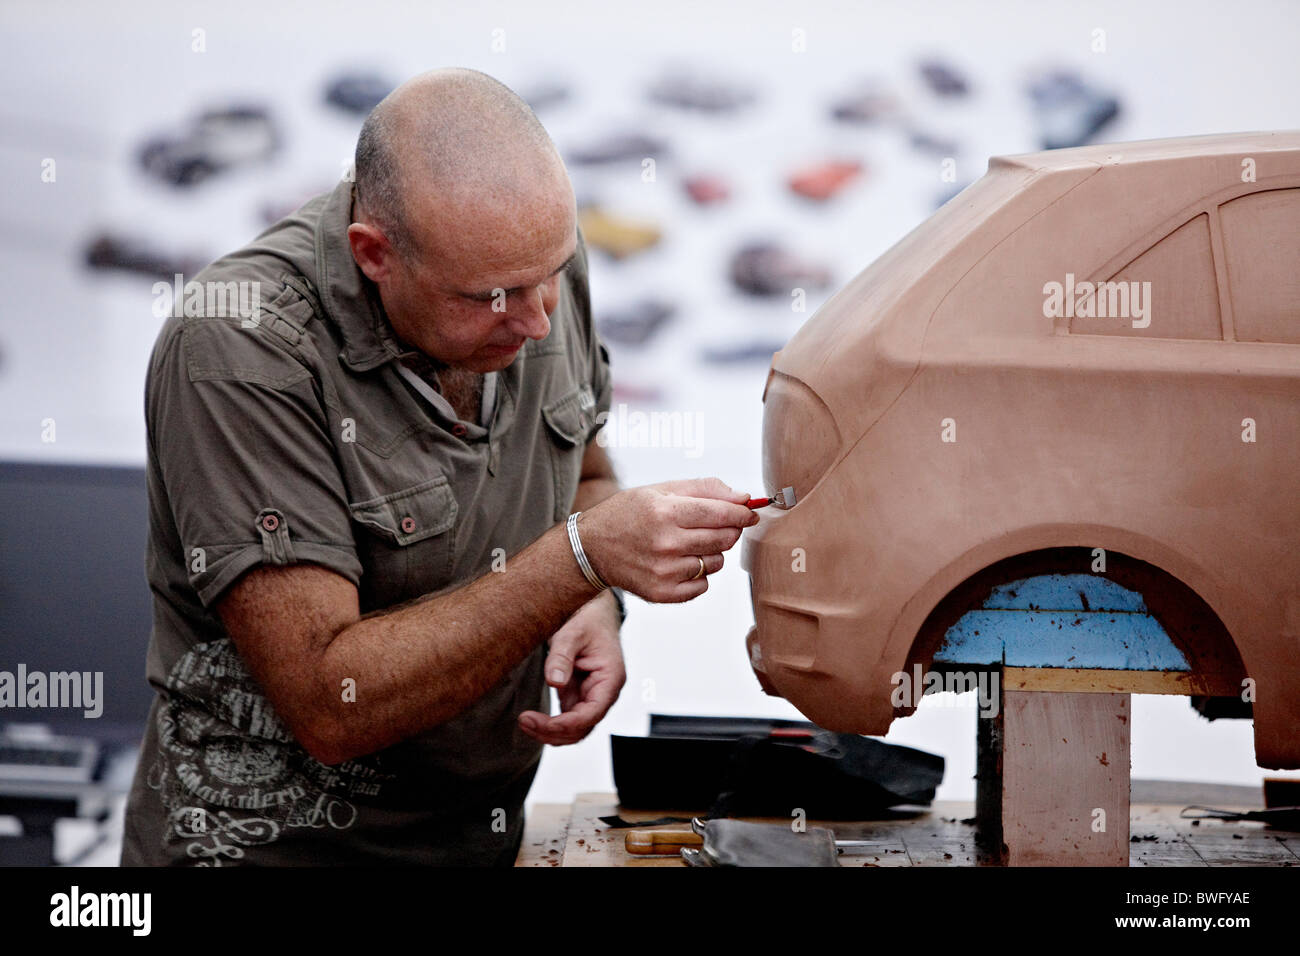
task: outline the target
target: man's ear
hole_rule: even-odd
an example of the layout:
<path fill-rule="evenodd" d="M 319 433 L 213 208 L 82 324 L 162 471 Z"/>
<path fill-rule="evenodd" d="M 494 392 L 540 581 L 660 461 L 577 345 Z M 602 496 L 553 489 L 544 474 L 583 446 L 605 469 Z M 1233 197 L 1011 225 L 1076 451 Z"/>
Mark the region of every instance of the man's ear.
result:
<path fill-rule="evenodd" d="M 396 252 L 382 231 L 372 225 L 364 223 L 351 223 L 348 228 L 348 238 L 354 259 L 361 270 L 372 282 L 378 283 L 387 278 L 391 271 Z"/>

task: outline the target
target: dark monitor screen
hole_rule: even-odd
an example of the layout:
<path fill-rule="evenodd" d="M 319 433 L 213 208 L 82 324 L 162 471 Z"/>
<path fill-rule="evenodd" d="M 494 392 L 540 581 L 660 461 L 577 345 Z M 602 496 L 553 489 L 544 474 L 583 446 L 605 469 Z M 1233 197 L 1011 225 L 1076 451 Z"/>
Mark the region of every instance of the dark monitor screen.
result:
<path fill-rule="evenodd" d="M 61 733 L 115 741 L 141 736 L 153 694 L 144 676 L 151 623 L 151 605 L 144 564 L 147 529 L 147 494 L 144 468 L 0 462 L 0 723 L 45 723 Z M 50 706 L 74 701 L 78 689 L 86 693 L 81 706 Z M 103 708 L 99 717 L 87 717 L 87 703 Z M 36 693 L 44 683 L 44 707 Z"/>

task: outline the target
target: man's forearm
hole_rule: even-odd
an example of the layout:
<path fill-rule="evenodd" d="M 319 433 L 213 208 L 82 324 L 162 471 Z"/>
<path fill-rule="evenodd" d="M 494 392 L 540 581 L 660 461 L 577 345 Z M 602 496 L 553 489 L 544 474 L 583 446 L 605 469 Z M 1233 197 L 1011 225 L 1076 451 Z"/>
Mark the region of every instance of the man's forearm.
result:
<path fill-rule="evenodd" d="M 584 454 L 582 471 L 579 484 L 571 511 L 581 511 L 592 507 L 621 490 L 612 462 L 605 450 L 598 440 L 592 440 L 588 445 Z"/>
<path fill-rule="evenodd" d="M 571 511 L 580 511 L 587 510 L 621 490 L 620 486 L 616 478 L 611 476 L 588 479 L 580 482 Z"/>
<path fill-rule="evenodd" d="M 575 562 L 564 525 L 557 525 L 508 560 L 504 571 L 490 572 L 457 590 L 361 620 L 344 629 L 322 650 L 317 669 L 326 704 L 315 712 L 317 748 L 326 752 L 332 763 L 373 752 L 449 720 L 487 692 L 596 594 Z M 344 701 L 337 690 L 348 676 L 355 680 L 355 701 Z"/>
<path fill-rule="evenodd" d="M 571 512 L 583 511 L 592 507 L 621 490 L 619 483 L 610 471 L 609 475 L 590 478 L 580 482 Z M 619 606 L 611 591 L 605 591 L 598 596 L 608 601 L 614 614 L 619 614 Z"/>
<path fill-rule="evenodd" d="M 578 569 L 563 523 L 508 559 L 503 571 L 491 571 L 461 588 L 373 612 L 344 627 L 325 628 L 334 636 L 319 647 L 295 695 L 308 727 L 299 722 L 299 736 L 308 736 L 313 753 L 323 753 L 331 763 L 370 753 L 449 720 L 487 692 L 597 594 Z M 582 460 L 582 472 L 571 511 L 588 510 L 620 490 L 612 465 L 601 446 L 591 442 Z M 349 700 L 339 690 L 349 678 L 356 698 Z"/>

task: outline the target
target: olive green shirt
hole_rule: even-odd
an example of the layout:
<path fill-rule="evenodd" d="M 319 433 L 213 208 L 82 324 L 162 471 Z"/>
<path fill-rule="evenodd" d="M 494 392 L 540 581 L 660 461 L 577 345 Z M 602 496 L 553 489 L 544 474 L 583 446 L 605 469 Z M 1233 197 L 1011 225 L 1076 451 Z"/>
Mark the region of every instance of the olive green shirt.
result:
<path fill-rule="evenodd" d="M 479 421 L 459 421 L 449 404 L 429 400 L 397 371 L 399 360 L 419 369 L 423 356 L 395 338 L 374 287 L 354 264 L 345 232 L 351 220 L 351 184 L 345 181 L 193 277 L 198 284 L 253 282 L 235 308 L 237 286 L 227 286 L 226 307 L 212 297 L 166 320 L 153 349 L 146 382 L 150 524 L 147 566 L 154 618 L 146 675 L 157 691 L 127 809 L 123 858 L 125 864 L 509 863 L 522 835 L 524 798 L 535 773 L 542 746 L 516 727 L 522 710 L 550 711 L 541 646 L 489 692 L 454 719 L 387 749 L 333 766 L 317 762 L 297 743 L 246 669 L 215 611 L 216 601 L 253 566 L 309 562 L 331 569 L 357 585 L 362 614 L 476 580 L 567 516 L 574 502 L 584 451 L 610 406 L 609 356 L 591 324 L 585 243 L 564 277 L 547 338 L 528 341 L 510 365 L 489 380 Z M 355 686 L 352 706 L 365 707 L 365 686 Z"/>

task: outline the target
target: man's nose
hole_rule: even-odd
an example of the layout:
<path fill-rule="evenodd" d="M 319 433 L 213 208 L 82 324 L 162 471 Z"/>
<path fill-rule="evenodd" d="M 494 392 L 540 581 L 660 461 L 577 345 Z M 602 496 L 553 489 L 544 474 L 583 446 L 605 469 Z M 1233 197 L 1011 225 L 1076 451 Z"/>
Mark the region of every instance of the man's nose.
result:
<path fill-rule="evenodd" d="M 549 313 L 553 311 L 558 302 L 558 295 L 554 293 L 547 295 L 547 286 L 542 286 L 526 295 L 520 309 L 511 311 L 516 321 L 516 330 L 531 339 L 542 340 L 549 334 L 550 326 Z"/>

